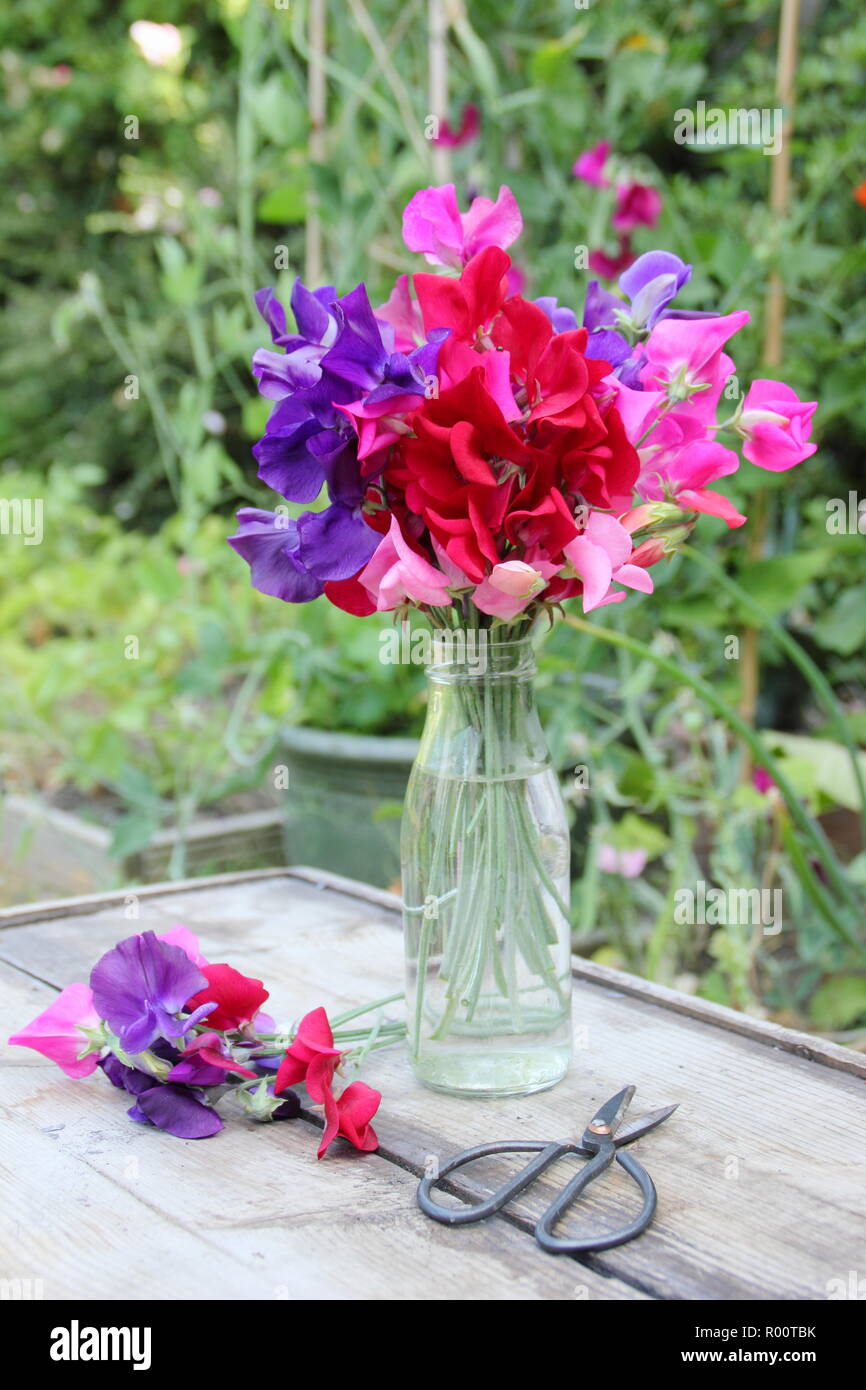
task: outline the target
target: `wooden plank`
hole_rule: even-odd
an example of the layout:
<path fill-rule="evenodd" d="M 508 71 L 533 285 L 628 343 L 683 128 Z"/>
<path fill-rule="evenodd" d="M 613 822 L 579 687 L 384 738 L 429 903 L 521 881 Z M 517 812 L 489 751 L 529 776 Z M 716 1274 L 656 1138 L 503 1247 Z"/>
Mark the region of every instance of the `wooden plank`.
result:
<path fill-rule="evenodd" d="M 825 1298 L 829 1281 L 861 1266 L 865 1221 L 863 1090 L 859 1077 L 769 1043 L 766 1033 L 721 1028 L 715 1016 L 692 1016 L 626 978 L 603 979 L 581 972 L 575 983 L 575 1019 L 579 1048 L 569 1078 L 551 1092 L 517 1100 L 473 1103 L 424 1091 L 415 1084 L 403 1053 L 379 1053 L 364 1074 L 385 1095 L 379 1129 L 383 1153 L 416 1173 L 427 1159 L 496 1137 L 562 1137 L 582 1127 L 597 1102 L 625 1083 L 637 1083 L 639 1109 L 679 1100 L 681 1112 L 636 1147 L 657 1179 L 661 1199 L 652 1230 L 634 1244 L 593 1257 L 592 1266 L 651 1294 L 670 1298 Z M 282 873 L 227 886 L 195 886 L 143 904 L 139 929 L 182 920 L 202 934 L 203 950 L 212 959 L 225 959 L 266 980 L 282 1022 L 321 1002 L 332 1010 L 392 993 L 402 979 L 402 948 L 393 917 L 364 890 L 349 897 L 321 876 Z M 133 926 L 113 908 L 88 918 L 12 928 L 0 938 L 0 956 L 55 984 L 83 977 L 97 955 Z M 595 1220 L 619 1223 L 635 1207 L 632 1193 L 615 1171 L 593 1197 Z M 832 1142 L 817 1144 L 815 1136 L 822 1117 L 830 1117 Z M 517 1217 L 526 1225 L 542 1199 L 538 1193 Z"/>
<path fill-rule="evenodd" d="M 128 1120 L 124 1098 L 98 1074 L 73 1083 L 33 1052 L 4 1045 L 0 1058 L 0 1165 L 4 1194 L 0 1226 L 0 1278 L 38 1281 L 45 1299 L 166 1299 L 201 1295 L 211 1299 L 332 1299 L 465 1300 L 637 1299 L 641 1293 L 569 1260 L 552 1261 L 521 1233 L 504 1223 L 457 1233 L 427 1221 L 414 1204 L 415 1177 L 379 1155 L 344 1154 L 317 1162 L 318 1128 L 302 1120 L 258 1126 L 240 1115 L 227 1115 L 227 1129 L 209 1141 L 183 1142 Z M 46 1006 L 54 991 L 7 967 L 0 969 L 0 1007 L 5 1020 L 18 1027 Z"/>

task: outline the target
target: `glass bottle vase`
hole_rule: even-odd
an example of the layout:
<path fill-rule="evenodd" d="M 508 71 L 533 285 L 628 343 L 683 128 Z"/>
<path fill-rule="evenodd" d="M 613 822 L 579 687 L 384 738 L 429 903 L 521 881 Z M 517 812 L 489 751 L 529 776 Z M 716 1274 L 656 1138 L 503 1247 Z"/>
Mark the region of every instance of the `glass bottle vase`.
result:
<path fill-rule="evenodd" d="M 425 727 L 407 790 L 401 833 L 409 1043 L 416 1074 L 429 1088 L 491 1097 L 529 1093 L 554 1085 L 566 1072 L 571 1054 L 569 887 L 569 832 L 561 793 L 537 715 L 534 692 L 535 658 L 529 639 L 495 642 L 482 630 L 456 660 L 452 643 L 427 668 L 429 702 Z"/>

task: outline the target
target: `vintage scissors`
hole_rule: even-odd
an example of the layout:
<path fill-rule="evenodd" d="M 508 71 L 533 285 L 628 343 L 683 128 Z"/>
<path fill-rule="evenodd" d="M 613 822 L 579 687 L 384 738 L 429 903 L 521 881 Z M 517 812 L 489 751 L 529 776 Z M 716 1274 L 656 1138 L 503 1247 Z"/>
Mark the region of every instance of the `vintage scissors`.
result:
<path fill-rule="evenodd" d="M 534 1232 L 538 1244 L 549 1253 L 576 1253 L 608 1249 L 629 1241 L 647 1228 L 656 1209 L 657 1195 L 653 1181 L 638 1159 L 618 1149 L 660 1125 L 677 1109 L 676 1103 L 621 1124 L 636 1088 L 629 1085 L 603 1104 L 585 1129 L 580 1142 L 504 1141 L 467 1149 L 446 1162 L 435 1176 L 422 1178 L 417 1191 L 417 1202 L 426 1216 L 449 1226 L 466 1225 L 483 1220 L 501 1210 L 515 1197 L 527 1189 L 548 1167 L 567 1155 L 582 1155 L 590 1161 L 566 1184 L 537 1221 Z M 575 1238 L 559 1238 L 553 1234 L 553 1227 L 589 1185 L 603 1174 L 615 1159 L 637 1185 L 644 1199 L 641 1211 L 629 1224 L 615 1232 Z M 464 1208 L 447 1208 L 433 1200 L 431 1194 L 436 1185 L 460 1168 L 476 1160 L 508 1152 L 538 1154 L 529 1163 L 485 1200 Z"/>

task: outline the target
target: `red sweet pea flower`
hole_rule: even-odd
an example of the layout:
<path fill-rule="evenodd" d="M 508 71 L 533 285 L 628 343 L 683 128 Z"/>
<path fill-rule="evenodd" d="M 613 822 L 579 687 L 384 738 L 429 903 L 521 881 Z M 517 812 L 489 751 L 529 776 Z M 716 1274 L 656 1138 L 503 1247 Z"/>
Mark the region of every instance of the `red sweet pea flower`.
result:
<path fill-rule="evenodd" d="M 215 1002 L 217 1007 L 207 1015 L 207 1023 L 209 1027 L 220 1031 L 236 1029 L 251 1021 L 269 996 L 261 981 L 245 976 L 227 964 L 204 964 L 200 971 L 207 977 L 208 985 L 187 1001 L 185 1008 L 189 1012 L 208 1002 Z"/>
<path fill-rule="evenodd" d="M 319 1098 L 313 1094 L 313 1087 L 317 1085 L 317 1078 L 324 1075 L 322 1068 L 323 1063 L 330 1064 L 328 1075 L 330 1079 L 342 1053 L 333 1046 L 333 1036 L 325 1009 L 320 1006 L 301 1019 L 297 1032 L 278 1069 L 275 1084 L 275 1094 L 279 1095 L 289 1086 L 305 1081 L 314 1100 Z"/>
<path fill-rule="evenodd" d="M 496 544 L 512 496 L 519 486 L 518 473 L 532 463 L 532 453 L 506 422 L 498 406 L 486 389 L 481 365 L 457 385 L 428 400 L 409 418 L 415 433 L 395 446 L 394 459 L 384 475 L 389 497 L 423 519 L 435 539 L 457 567 L 474 583 L 481 582 L 489 567 L 500 560 Z"/>
<path fill-rule="evenodd" d="M 476 254 L 464 268 L 459 278 L 419 272 L 412 277 L 427 335 L 436 328 L 448 328 L 459 341 L 474 342 L 480 332 L 485 333 L 501 309 L 507 293 L 507 273 L 511 264 L 510 257 L 497 246 L 489 246 Z"/>
<path fill-rule="evenodd" d="M 378 1138 L 370 1123 L 381 1102 L 381 1094 L 363 1082 L 357 1081 L 352 1083 L 335 1099 L 329 1087 L 323 1089 L 326 1123 L 317 1155 L 320 1160 L 335 1138 L 342 1135 L 358 1150 L 369 1152 L 378 1148 Z"/>

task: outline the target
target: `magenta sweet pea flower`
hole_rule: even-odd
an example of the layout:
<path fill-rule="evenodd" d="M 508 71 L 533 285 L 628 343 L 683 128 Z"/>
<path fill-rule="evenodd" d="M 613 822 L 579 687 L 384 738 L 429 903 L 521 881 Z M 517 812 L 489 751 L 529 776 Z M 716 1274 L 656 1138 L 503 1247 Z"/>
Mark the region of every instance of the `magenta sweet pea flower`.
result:
<path fill-rule="evenodd" d="M 93 1003 L 93 993 L 85 983 L 73 983 L 66 987 L 46 1009 L 19 1032 L 9 1037 L 9 1044 L 29 1047 L 53 1061 L 71 1078 L 76 1079 L 90 1074 L 96 1069 L 98 1051 L 81 1056 L 89 1042 L 84 1030 L 98 1030 L 102 1023 Z"/>
<path fill-rule="evenodd" d="M 611 224 L 616 231 L 627 234 L 642 225 L 652 228 L 657 223 L 662 207 L 662 199 L 657 190 L 649 185 L 634 182 L 617 187 L 615 208 L 611 218 Z"/>
<path fill-rule="evenodd" d="M 522 216 L 513 194 L 507 186 L 501 186 L 495 203 L 486 197 L 475 197 L 466 213 L 460 213 L 453 183 L 421 190 L 413 196 L 403 213 L 403 238 L 410 251 L 423 252 L 429 264 L 445 265 L 460 269 L 482 249 L 492 246 L 506 248 L 518 238 L 523 228 Z"/>
<path fill-rule="evenodd" d="M 480 111 L 476 104 L 467 103 L 462 108 L 460 125 L 455 131 L 444 118 L 439 123 L 438 133 L 430 139 L 434 146 L 449 148 L 458 148 L 472 141 L 478 137 L 480 130 Z"/>
<path fill-rule="evenodd" d="M 790 387 L 778 381 L 762 379 L 753 382 L 747 394 L 735 426 L 744 439 L 743 454 L 755 465 L 770 471 L 785 471 L 814 454 L 817 446 L 809 441 L 811 421 L 818 402 L 802 402 Z"/>
<path fill-rule="evenodd" d="M 611 143 L 607 141 L 602 141 L 580 155 L 573 166 L 572 172 L 575 177 L 589 184 L 602 189 L 609 187 L 609 181 L 604 174 L 604 170 L 611 148 Z"/>
<path fill-rule="evenodd" d="M 159 940 L 152 930 L 126 939 L 104 954 L 93 968 L 90 981 L 95 1008 L 117 1036 L 124 1051 L 131 1054 L 141 1053 L 159 1038 L 179 1038 L 209 1013 L 214 1005 L 208 1002 L 182 1020 L 176 1016 L 191 997 L 207 985 L 207 980 L 182 948 Z"/>

